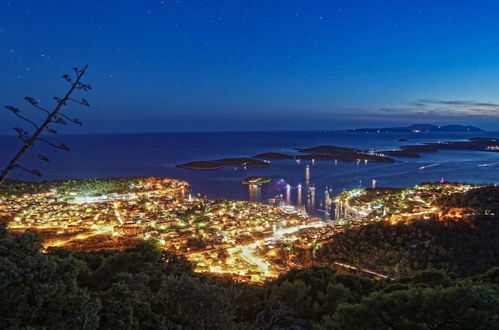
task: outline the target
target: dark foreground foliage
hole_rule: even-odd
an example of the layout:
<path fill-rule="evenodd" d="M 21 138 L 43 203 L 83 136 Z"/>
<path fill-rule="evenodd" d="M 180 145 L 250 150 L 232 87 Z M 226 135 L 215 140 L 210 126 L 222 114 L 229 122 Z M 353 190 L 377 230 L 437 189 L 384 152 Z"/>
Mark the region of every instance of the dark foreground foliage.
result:
<path fill-rule="evenodd" d="M 374 270 L 393 277 L 405 276 L 429 268 L 437 268 L 454 272 L 461 276 L 468 276 L 483 272 L 492 267 L 499 265 L 499 216 L 480 216 L 472 222 L 457 222 L 445 223 L 435 220 L 418 220 L 411 222 L 391 225 L 380 222 L 349 230 L 334 236 L 333 240 L 319 249 L 316 254 L 319 261 L 326 263 L 333 261 L 340 261 Z"/>
<path fill-rule="evenodd" d="M 193 273 L 190 264 L 183 259 L 157 250 L 152 246 L 144 243 L 122 252 L 103 251 L 86 253 L 73 253 L 63 249 L 56 249 L 41 254 L 39 238 L 30 234 L 10 237 L 5 227 L 1 227 L 0 238 L 0 328 L 93 329 L 359 329 L 493 329 L 499 327 L 499 268 L 494 268 L 483 274 L 467 278 L 458 278 L 451 273 L 437 270 L 427 270 L 395 281 L 366 279 L 355 275 L 339 274 L 327 267 L 316 267 L 292 271 L 263 286 L 235 283 L 227 279 L 216 279 Z"/>

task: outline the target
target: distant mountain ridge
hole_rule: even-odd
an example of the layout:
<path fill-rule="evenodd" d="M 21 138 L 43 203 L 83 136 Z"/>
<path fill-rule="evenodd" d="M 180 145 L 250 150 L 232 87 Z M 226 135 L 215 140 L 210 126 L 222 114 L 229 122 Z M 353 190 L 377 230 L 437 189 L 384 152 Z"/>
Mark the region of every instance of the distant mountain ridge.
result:
<path fill-rule="evenodd" d="M 484 130 L 480 128 L 474 126 L 456 125 L 450 125 L 440 126 L 429 124 L 416 124 L 406 127 L 400 127 L 378 128 L 366 128 L 352 129 L 346 130 L 352 132 L 366 132 L 370 133 L 387 132 L 484 132 Z"/>

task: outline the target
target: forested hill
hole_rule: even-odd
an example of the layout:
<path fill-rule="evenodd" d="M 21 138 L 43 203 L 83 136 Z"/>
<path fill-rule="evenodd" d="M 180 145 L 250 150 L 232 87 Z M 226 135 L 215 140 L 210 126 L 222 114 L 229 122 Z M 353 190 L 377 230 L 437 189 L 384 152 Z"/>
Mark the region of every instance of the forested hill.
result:
<path fill-rule="evenodd" d="M 453 208 L 458 208 L 460 212 L 466 213 L 466 209 L 470 209 L 477 215 L 470 219 L 457 217 L 446 221 L 435 218 L 414 220 L 393 225 L 385 222 L 377 222 L 340 233 L 333 236 L 329 243 L 322 246 L 316 251 L 317 260 L 324 263 L 339 261 L 371 269 L 393 277 L 406 276 L 418 271 L 433 267 L 455 272 L 460 275 L 467 276 L 483 272 L 490 268 L 499 265 L 499 186 L 486 186 L 461 193 L 456 193 L 440 199 L 438 203 L 444 213 Z"/>
<path fill-rule="evenodd" d="M 262 286 L 234 282 L 193 273 L 190 265 L 186 260 L 158 250 L 146 243 L 121 252 L 105 251 L 86 253 L 73 253 L 63 249 L 53 249 L 45 253 L 40 253 L 40 244 L 36 237 L 28 233 L 11 238 L 5 227 L 0 227 L 0 328 L 73 329 L 341 329 L 491 329 L 499 327 L 498 313 L 499 299 L 499 269 L 495 268 L 474 277 L 460 278 L 444 271 L 428 270 L 393 281 L 366 279 L 354 275 L 340 274 L 325 266 L 292 271 Z"/>

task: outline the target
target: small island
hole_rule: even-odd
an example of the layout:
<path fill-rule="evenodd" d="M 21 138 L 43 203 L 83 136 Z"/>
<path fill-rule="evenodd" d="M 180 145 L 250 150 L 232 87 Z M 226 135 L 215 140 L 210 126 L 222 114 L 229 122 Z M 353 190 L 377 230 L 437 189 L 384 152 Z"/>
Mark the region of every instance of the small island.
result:
<path fill-rule="evenodd" d="M 262 160 L 250 158 L 226 158 L 222 159 L 203 161 L 195 161 L 182 164 L 176 166 L 180 168 L 191 169 L 210 170 L 222 168 L 228 166 L 239 166 L 243 167 L 262 166 L 270 166 L 270 163 Z"/>
<path fill-rule="evenodd" d="M 241 184 L 248 185 L 260 185 L 265 184 L 271 182 L 271 179 L 265 176 L 251 176 L 241 181 Z"/>
<path fill-rule="evenodd" d="M 392 163 L 396 161 L 393 159 L 382 155 L 376 154 L 371 150 L 341 147 L 328 145 L 324 145 L 315 147 L 302 149 L 298 149 L 299 152 L 307 154 L 305 155 L 299 155 L 295 157 L 298 159 L 331 160 L 345 161 L 349 162 L 362 161 L 366 161 Z"/>
<path fill-rule="evenodd" d="M 176 166 L 180 168 L 191 169 L 206 169 L 208 170 L 213 169 L 217 169 L 225 167 L 225 164 L 219 162 L 209 161 L 192 161 L 194 162 L 190 162 L 179 165 Z"/>
<path fill-rule="evenodd" d="M 262 159 L 294 159 L 295 157 L 296 156 L 275 152 L 264 152 L 266 153 L 261 153 L 254 156 L 253 157 L 253 158 Z"/>
<path fill-rule="evenodd" d="M 199 161 L 193 161 L 176 166 L 185 169 L 208 170 L 219 169 L 228 166 L 240 166 L 244 167 L 261 166 L 270 166 L 270 162 L 265 160 L 287 160 L 291 159 L 302 160 L 330 160 L 350 162 L 357 162 L 361 161 L 368 162 L 379 162 L 392 163 L 396 160 L 381 154 L 376 154 L 371 150 L 358 149 L 327 145 L 323 145 L 310 148 L 296 149 L 301 154 L 293 155 L 276 152 L 267 152 L 258 154 L 250 158 L 227 158 L 215 160 Z M 409 153 L 404 151 L 403 153 Z"/>
<path fill-rule="evenodd" d="M 275 152 L 269 152 L 263 153 L 253 156 L 254 158 L 267 159 L 286 159 L 309 160 L 334 160 L 350 162 L 362 161 L 385 162 L 390 163 L 396 161 L 391 158 L 376 154 L 373 153 L 369 150 L 350 148 L 328 145 L 323 145 L 314 147 L 301 149 L 295 149 L 302 154 L 292 155 Z"/>

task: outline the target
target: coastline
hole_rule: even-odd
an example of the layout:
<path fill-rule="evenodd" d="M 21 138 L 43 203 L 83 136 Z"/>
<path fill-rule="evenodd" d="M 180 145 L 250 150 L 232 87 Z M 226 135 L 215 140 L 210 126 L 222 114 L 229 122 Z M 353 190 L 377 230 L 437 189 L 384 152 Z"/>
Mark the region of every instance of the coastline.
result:
<path fill-rule="evenodd" d="M 360 186 L 369 186 L 374 178 L 379 186 L 394 186 L 407 187 L 425 181 L 439 181 L 443 176 L 446 180 L 488 183 L 499 183 L 498 178 L 494 173 L 498 167 L 499 156 L 493 152 L 455 151 L 425 152 L 418 158 L 396 158 L 396 163 L 370 162 L 344 162 L 331 160 L 315 161 L 311 159 L 271 159 L 272 166 L 243 167 L 234 165 L 212 170 L 188 170 L 175 166 L 195 159 L 213 159 L 236 158 L 242 155 L 254 155 L 271 150 L 284 154 L 299 154 L 295 149 L 325 144 L 345 146 L 349 148 L 388 150 L 398 149 L 401 145 L 433 143 L 440 141 L 464 141 L 472 137 L 482 137 L 499 136 L 499 132 L 488 132 L 481 134 L 408 133 L 364 134 L 343 132 L 293 131 L 295 132 L 191 133 L 89 136 L 66 136 L 65 141 L 72 149 L 71 153 L 61 154 L 38 147 L 54 161 L 46 165 L 26 160 L 26 165 L 39 169 L 43 176 L 40 180 L 104 177 L 157 176 L 173 177 L 192 183 L 193 192 L 215 198 L 223 198 L 235 200 L 248 200 L 250 196 L 247 188 L 239 183 L 248 176 L 263 175 L 272 179 L 273 183 L 262 189 L 262 198 L 266 199 L 285 192 L 285 186 L 277 182 L 282 179 L 291 185 L 291 199 L 295 203 L 298 184 L 302 185 L 304 199 L 307 195 L 305 166 L 310 165 L 310 184 L 316 188 L 317 204 L 323 199 L 326 186 L 335 194 Z M 17 142 L 13 139 L 0 142 L 0 150 L 6 155 L 11 154 L 12 145 Z M 26 180 L 34 179 L 21 171 L 14 171 L 12 178 Z M 397 140 L 402 136 L 409 140 L 402 143 Z M 422 166 L 438 164 L 420 171 Z"/>
<path fill-rule="evenodd" d="M 479 208 L 474 209 L 465 197 L 471 195 L 471 200 L 487 198 L 489 194 L 497 195 L 499 191 L 497 186 L 446 182 L 423 183 L 409 188 L 353 189 L 336 196 L 335 201 L 338 206 L 338 218 L 333 221 L 322 221 L 315 217 L 282 207 L 244 201 L 213 200 L 193 197 L 187 194 L 189 183 L 169 178 L 144 177 L 61 181 L 41 183 L 25 182 L 11 182 L 6 186 L 16 192 L 0 196 L 0 202 L 8 211 L 1 219 L 9 224 L 9 230 L 15 235 L 28 231 L 35 231 L 42 237 L 44 248 L 63 247 L 73 251 L 121 250 L 145 240 L 153 244 L 158 248 L 187 258 L 194 266 L 196 272 L 230 276 L 234 279 L 246 282 L 262 283 L 296 267 L 294 260 L 275 258 L 281 254 L 282 247 L 278 243 L 284 240 L 298 251 L 306 251 L 317 246 L 330 244 L 334 235 L 377 223 L 395 225 L 427 220 L 431 218 L 444 224 L 460 221 L 468 223 L 476 216 L 490 212 Z M 89 187 L 94 187 L 95 192 L 90 197 L 87 192 Z M 60 212 L 64 212 L 64 218 L 61 222 Z"/>

